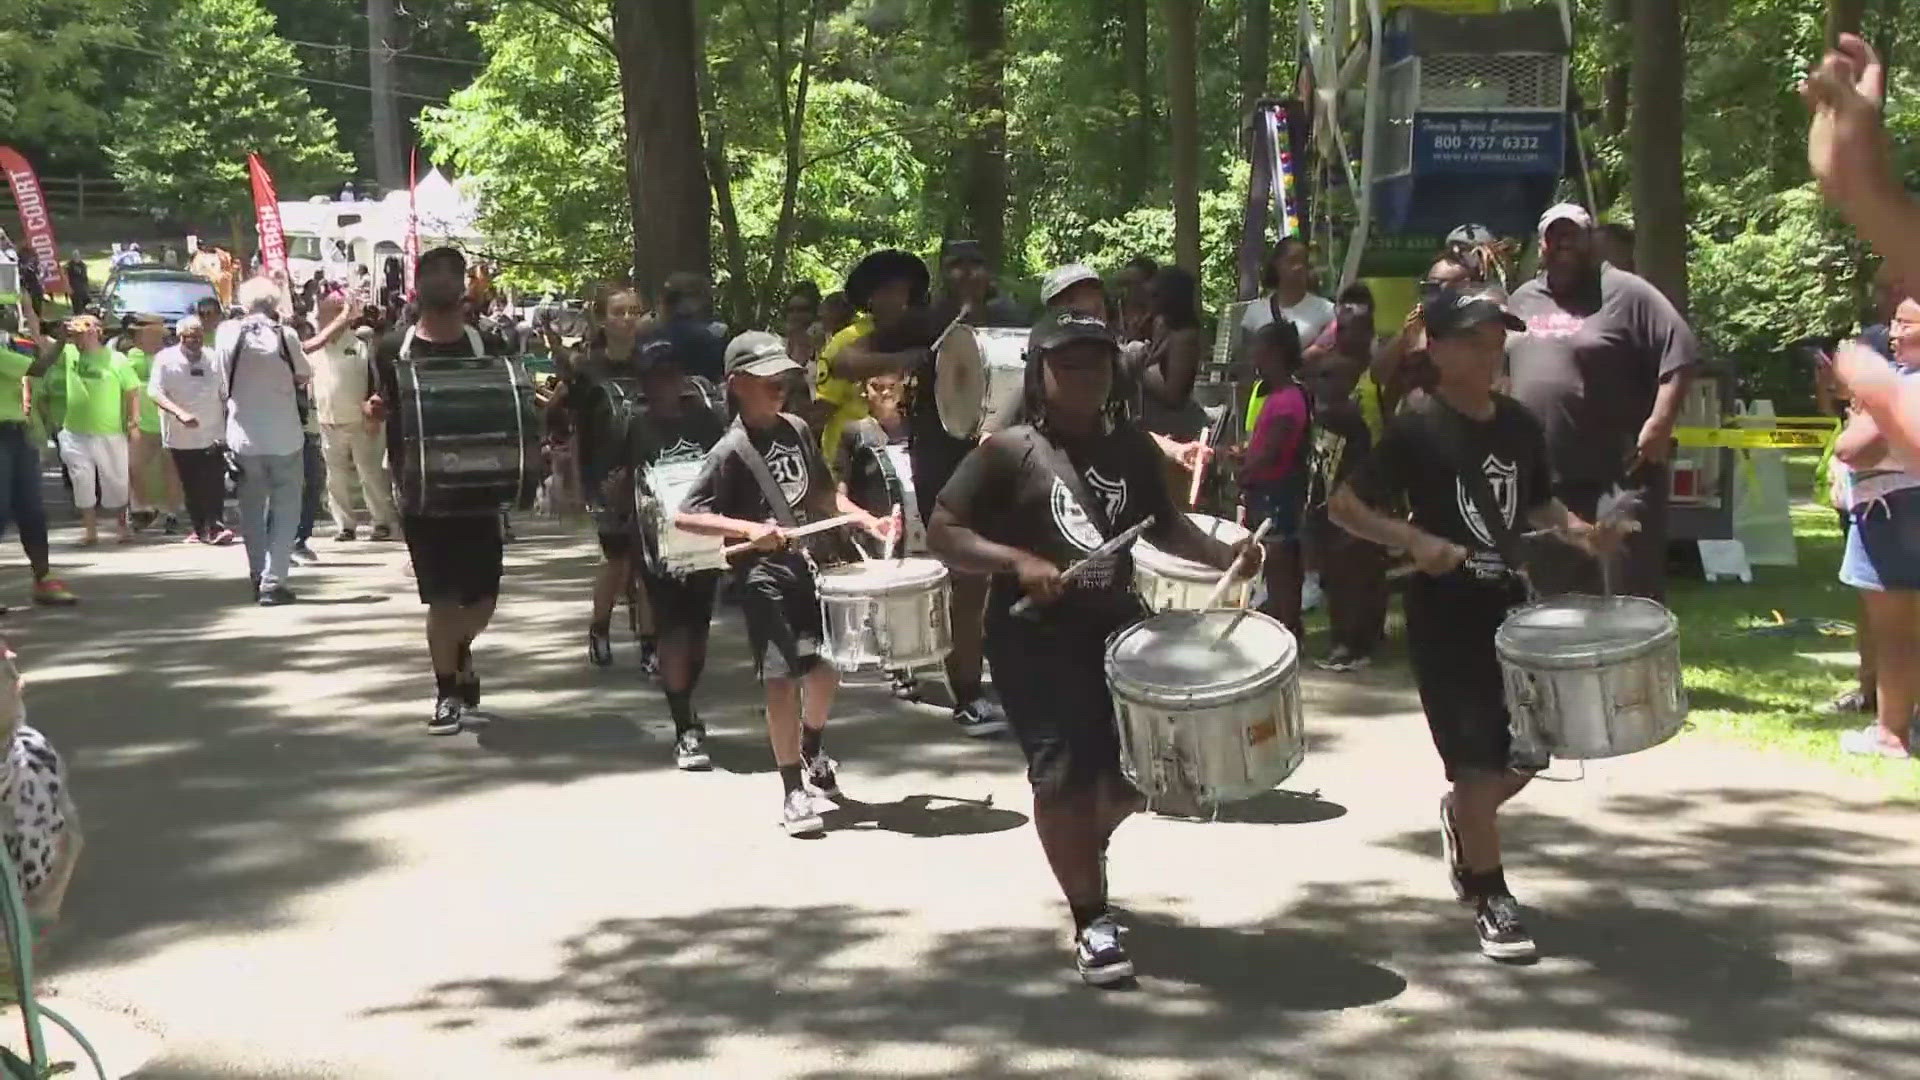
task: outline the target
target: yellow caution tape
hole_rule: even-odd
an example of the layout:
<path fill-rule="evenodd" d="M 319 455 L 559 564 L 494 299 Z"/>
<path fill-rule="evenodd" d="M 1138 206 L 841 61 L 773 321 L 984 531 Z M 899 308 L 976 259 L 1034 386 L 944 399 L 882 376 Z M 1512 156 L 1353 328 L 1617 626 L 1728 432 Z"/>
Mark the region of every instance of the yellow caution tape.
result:
<path fill-rule="evenodd" d="M 1675 441 L 1682 447 L 1706 447 L 1750 450 L 1757 449 L 1824 448 L 1835 436 L 1834 429 L 1800 428 L 1750 429 L 1731 428 L 1680 427 L 1674 430 Z"/>

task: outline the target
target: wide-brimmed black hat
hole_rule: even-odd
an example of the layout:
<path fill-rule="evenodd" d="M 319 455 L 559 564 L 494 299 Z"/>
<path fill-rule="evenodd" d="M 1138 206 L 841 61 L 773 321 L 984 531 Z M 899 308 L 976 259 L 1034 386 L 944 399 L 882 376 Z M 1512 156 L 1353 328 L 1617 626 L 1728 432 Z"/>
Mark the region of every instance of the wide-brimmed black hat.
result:
<path fill-rule="evenodd" d="M 847 277 L 844 288 L 847 297 L 857 310 L 868 310 L 872 292 L 891 282 L 905 279 L 910 284 L 914 302 L 924 302 L 929 292 L 931 275 L 924 261 L 911 253 L 897 249 L 881 249 L 868 254 L 856 265 Z"/>

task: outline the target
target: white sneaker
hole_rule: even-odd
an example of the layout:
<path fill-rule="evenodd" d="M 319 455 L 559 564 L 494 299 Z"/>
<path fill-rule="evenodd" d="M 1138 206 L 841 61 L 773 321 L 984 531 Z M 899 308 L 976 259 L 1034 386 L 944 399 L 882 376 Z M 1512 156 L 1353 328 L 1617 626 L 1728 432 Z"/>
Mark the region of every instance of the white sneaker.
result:
<path fill-rule="evenodd" d="M 1301 608 L 1302 612 L 1315 610 L 1322 606 L 1324 599 L 1324 594 L 1318 573 L 1310 573 L 1305 576 L 1303 583 L 1301 597 Z"/>
<path fill-rule="evenodd" d="M 1095 919 L 1077 935 L 1075 954 L 1076 969 L 1085 983 L 1097 986 L 1109 985 L 1134 976 L 1134 966 L 1121 941 L 1121 928 L 1110 915 L 1102 915 Z"/>
<path fill-rule="evenodd" d="M 803 789 L 796 789 L 787 794 L 783 802 L 782 823 L 789 836 L 815 835 L 824 831 L 824 819 L 815 811 L 810 795 Z"/>

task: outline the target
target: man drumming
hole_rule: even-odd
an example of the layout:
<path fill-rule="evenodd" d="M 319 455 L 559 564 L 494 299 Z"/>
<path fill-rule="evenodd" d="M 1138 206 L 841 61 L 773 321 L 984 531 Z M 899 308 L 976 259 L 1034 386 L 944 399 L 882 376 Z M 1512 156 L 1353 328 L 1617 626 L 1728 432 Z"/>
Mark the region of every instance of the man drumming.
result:
<path fill-rule="evenodd" d="M 765 686 L 769 738 L 785 790 L 781 820 L 790 835 L 811 835 L 825 828 L 805 786 L 830 799 L 840 796 L 833 762 L 823 751 L 824 732 L 839 678 L 818 652 L 823 630 L 813 566 L 806 550 L 788 544 L 790 529 L 841 514 L 852 514 L 859 524 L 883 539 L 891 533 L 892 521 L 870 515 L 837 493 L 814 435 L 798 417 L 782 412 L 788 377 L 797 367 L 776 335 L 754 331 L 739 335 L 726 347 L 727 386 L 738 407 L 737 423 L 706 457 L 706 464 L 675 516 L 676 524 L 692 532 L 746 542 L 752 546 L 736 563 L 736 581 L 757 668 Z M 809 545 L 820 551 L 846 547 L 830 532 Z"/>
<path fill-rule="evenodd" d="M 702 770 L 711 764 L 703 743 L 705 733 L 691 702 L 703 670 L 719 570 L 683 572 L 665 566 L 657 535 L 640 530 L 641 556 L 636 566 L 653 613 L 660 679 L 676 730 L 675 762 L 681 770 Z M 726 425 L 697 386 L 686 376 L 677 344 L 663 333 L 641 340 L 636 351 L 645 406 L 630 426 L 628 460 L 644 474 L 649 467 L 701 461 L 723 435 Z M 616 479 L 624 493 L 636 490 L 624 475 Z"/>
<path fill-rule="evenodd" d="M 463 731 L 465 710 L 479 705 L 480 683 L 473 664 L 471 644 L 487 625 L 494 610 L 503 570 L 503 531 L 499 506 L 478 504 L 469 510 L 429 515 L 402 511 L 402 524 L 421 602 L 427 606 L 427 639 L 437 698 L 426 729 L 432 735 L 455 735 Z M 410 328 L 385 334 L 375 348 L 366 413 L 374 423 L 390 418 L 388 455 L 395 476 L 414 465 L 409 419 L 393 407 L 400 397 L 396 364 L 404 361 L 506 355 L 508 347 L 497 339 L 488 340 L 465 322 L 462 303 L 466 284 L 466 259 L 456 248 L 440 247 L 421 255 L 416 273 L 418 318 Z"/>
<path fill-rule="evenodd" d="M 1118 735 L 1103 666 L 1106 639 L 1145 614 L 1131 590 L 1131 560 L 1124 552 L 1100 559 L 1067 581 L 1062 573 L 1118 532 L 1150 518 L 1147 536 L 1164 551 L 1223 569 L 1235 562 L 1236 550 L 1207 537 L 1173 507 L 1159 452 L 1147 435 L 1122 415 L 1114 390 L 1119 344 L 1103 320 L 1070 311 L 1048 312 L 1030 334 L 1025 390 L 1033 424 L 997 433 L 968 455 L 941 492 L 931 522 L 930 547 L 953 567 L 992 577 L 986 621 L 986 647 L 1011 723 L 1027 759 L 1037 834 L 1074 917 L 1076 966 L 1085 982 L 1103 986 L 1129 977 L 1134 970 L 1109 909 L 1103 863 L 1109 837 L 1141 802 L 1120 771 Z M 1249 547 L 1241 556 L 1243 573 L 1259 567 L 1259 554 Z M 1023 594 L 1038 606 L 1028 615 L 1013 612 Z"/>
<path fill-rule="evenodd" d="M 1332 521 L 1361 538 L 1410 552 L 1419 571 L 1405 589 L 1407 636 L 1421 701 L 1451 788 L 1439 805 L 1444 849 L 1455 894 L 1474 906 L 1481 951 L 1499 960 L 1532 957 L 1536 949 L 1504 878 L 1497 812 L 1545 762 L 1514 763 L 1494 634 L 1511 606 L 1526 597 L 1516 573 L 1519 520 L 1536 529 L 1554 529 L 1589 553 L 1610 548 L 1619 537 L 1609 530 L 1594 530 L 1553 498 L 1546 440 L 1540 422 L 1515 401 L 1493 392 L 1509 332 L 1525 328 L 1492 294 L 1448 288 L 1424 301 L 1422 315 L 1438 383 L 1430 396 L 1398 413 L 1357 473 L 1337 490 L 1328 505 Z M 1387 511 L 1404 495 L 1412 518 Z"/>

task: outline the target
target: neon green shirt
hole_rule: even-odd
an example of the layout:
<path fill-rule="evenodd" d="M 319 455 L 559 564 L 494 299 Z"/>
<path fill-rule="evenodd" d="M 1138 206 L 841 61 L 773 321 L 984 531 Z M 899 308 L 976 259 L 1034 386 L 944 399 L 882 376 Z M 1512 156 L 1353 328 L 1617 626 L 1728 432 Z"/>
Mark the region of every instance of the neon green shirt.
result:
<path fill-rule="evenodd" d="M 0 422 L 25 420 L 26 415 L 23 397 L 23 388 L 27 373 L 34 361 L 33 357 L 0 343 Z"/>
<path fill-rule="evenodd" d="M 136 386 L 136 377 L 126 360 L 104 347 L 83 355 L 70 344 L 63 351 L 60 361 L 49 375 L 64 385 L 65 412 L 63 426 L 74 433 L 103 435 L 126 434 L 125 393 Z"/>
<path fill-rule="evenodd" d="M 154 358 L 143 350 L 133 349 L 125 353 L 125 361 L 135 376 L 140 408 L 139 426 L 142 433 L 157 434 L 161 431 L 161 424 L 159 408 L 149 395 L 147 389 Z"/>

